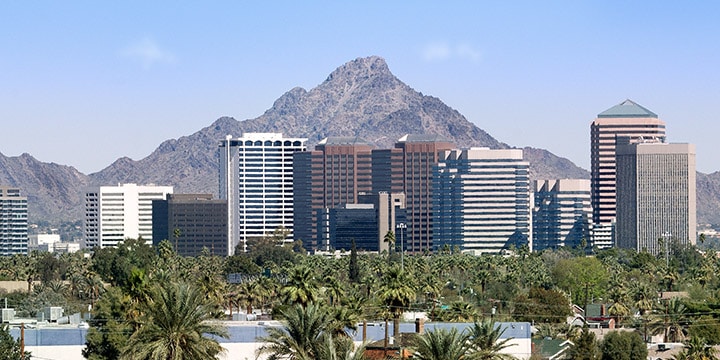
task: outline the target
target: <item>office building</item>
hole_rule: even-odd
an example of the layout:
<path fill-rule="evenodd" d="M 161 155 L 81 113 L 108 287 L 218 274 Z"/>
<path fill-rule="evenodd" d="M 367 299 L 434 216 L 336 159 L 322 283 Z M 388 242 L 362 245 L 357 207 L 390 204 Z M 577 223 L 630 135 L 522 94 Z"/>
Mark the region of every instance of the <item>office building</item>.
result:
<path fill-rule="evenodd" d="M 228 137 L 219 143 L 219 189 L 220 199 L 228 201 L 228 237 L 227 256 L 232 255 L 239 243 L 245 251 L 248 239 L 261 238 L 280 229 L 287 231 L 286 241 L 290 242 L 295 238 L 293 222 L 293 153 L 307 151 L 307 138 L 286 138 L 280 133 L 245 133 L 239 138 Z"/>
<path fill-rule="evenodd" d="M 209 253 L 220 256 L 226 256 L 229 251 L 228 247 L 227 214 L 227 201 L 212 198 L 212 194 L 168 194 L 165 200 L 153 200 L 152 214 L 153 220 L 153 245 L 157 246 L 162 240 L 168 240 L 179 255 L 186 256 L 196 256 L 201 254 L 203 249 L 207 249 Z"/>
<path fill-rule="evenodd" d="M 581 245 L 587 247 L 592 245 L 590 235 L 592 214 L 590 190 L 590 180 L 582 179 L 559 179 L 555 180 L 534 180 L 533 185 L 534 206 L 532 219 L 533 223 L 533 251 L 540 251 L 546 249 L 555 249 L 561 247 L 577 247 Z"/>
<path fill-rule="evenodd" d="M 28 251 L 31 252 L 34 250 L 49 252 L 53 252 L 54 244 L 60 243 L 61 239 L 59 234 L 33 234 L 29 235 L 28 242 Z"/>
<path fill-rule="evenodd" d="M 465 150 L 453 150 L 440 152 L 440 158 L 435 171 L 433 185 L 433 240 L 437 249 L 447 246 L 474 254 L 493 253 L 500 253 L 513 247 L 527 246 L 532 251 L 532 228 L 529 171 L 529 163 L 523 160 L 523 153 L 521 149 L 511 149 L 493 150 L 486 148 L 473 148 Z"/>
<path fill-rule="evenodd" d="M 616 176 L 615 153 L 617 137 L 645 138 L 665 138 L 665 122 L 661 121 L 655 113 L 629 100 L 625 101 L 599 114 L 591 126 L 591 199 L 593 211 L 593 224 L 610 224 L 614 221 L 616 214 Z"/>
<path fill-rule="evenodd" d="M 453 149 L 454 145 L 449 141 L 438 135 L 405 135 L 397 141 L 393 149 L 374 150 L 372 154 L 372 193 L 404 193 L 406 198 L 406 210 L 407 222 L 403 231 L 406 236 L 405 241 L 406 251 L 417 253 L 433 250 L 433 181 L 433 169 L 440 159 L 440 152 Z"/>
<path fill-rule="evenodd" d="M 696 171 L 695 146 L 691 144 L 665 143 L 657 140 L 621 138 L 617 147 L 617 210 L 616 241 L 618 247 L 634 249 L 638 251 L 646 250 L 655 255 L 665 252 L 670 245 L 687 245 L 696 243 Z"/>
<path fill-rule="evenodd" d="M 28 206 L 27 197 L 21 195 L 20 189 L 6 186 L 0 186 L 0 255 L 4 256 L 28 253 Z"/>
<path fill-rule="evenodd" d="M 117 186 L 101 186 L 88 188 L 85 193 L 84 248 L 89 248 L 114 246 L 128 238 L 137 239 L 141 238 L 148 244 L 153 244 L 152 219 L 152 201 L 165 198 L 167 194 L 172 194 L 173 186 L 140 185 L 134 184 L 122 184 Z"/>
<path fill-rule="evenodd" d="M 295 221 L 297 225 L 295 229 L 295 238 L 301 240 L 306 248 L 314 250 L 329 250 L 330 242 L 327 232 L 318 229 L 327 229 L 327 224 L 319 223 L 321 213 L 344 204 L 356 204 L 358 200 L 358 193 L 371 192 L 371 155 L 372 145 L 356 137 L 327 137 L 317 144 L 314 151 L 300 152 L 296 153 L 294 157 L 293 186 L 295 190 L 293 204 Z"/>

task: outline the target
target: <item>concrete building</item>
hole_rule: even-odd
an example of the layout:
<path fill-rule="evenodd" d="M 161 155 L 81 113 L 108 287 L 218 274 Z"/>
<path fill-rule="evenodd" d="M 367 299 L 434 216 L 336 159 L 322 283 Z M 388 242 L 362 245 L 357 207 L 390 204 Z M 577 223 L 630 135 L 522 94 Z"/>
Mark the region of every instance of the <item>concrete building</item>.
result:
<path fill-rule="evenodd" d="M 487 148 L 473 148 L 465 150 L 442 151 L 435 171 L 433 183 L 433 232 L 435 247 L 439 248 L 446 245 L 459 248 L 463 251 L 479 254 L 486 253 L 498 253 L 513 246 L 517 247 L 526 245 L 532 250 L 532 230 L 530 186 L 529 177 L 529 163 L 523 160 L 523 153 L 521 149 L 492 150 Z"/>
<path fill-rule="evenodd" d="M 661 121 L 655 113 L 629 100 L 625 101 L 599 114 L 591 126 L 591 183 L 593 215 L 593 224 L 610 224 L 614 221 L 616 214 L 616 165 L 615 161 L 616 137 L 625 136 L 633 138 L 665 138 L 665 122 Z"/>
<path fill-rule="evenodd" d="M 287 242 L 295 239 L 293 221 L 293 153 L 307 151 L 307 138 L 286 138 L 280 133 L 245 133 L 239 138 L 228 137 L 219 143 L 219 189 L 220 199 L 228 201 L 228 256 L 232 255 L 238 243 L 244 250 L 248 239 L 264 237 L 280 228 L 284 228 L 288 233 Z"/>
<path fill-rule="evenodd" d="M 670 242 L 680 245 L 696 244 L 696 161 L 695 146 L 691 144 L 674 144 L 664 143 L 657 140 L 633 140 L 625 138 L 619 140 L 617 148 L 617 215 L 616 236 L 617 246 L 640 251 L 644 249 L 655 255 L 665 252 Z M 658 239 L 664 239 L 664 244 Z"/>
<path fill-rule="evenodd" d="M 228 249 L 227 212 L 227 201 L 223 200 L 213 199 L 211 194 L 168 194 L 165 200 L 153 200 L 152 207 L 153 229 L 153 245 L 157 246 L 162 240 L 169 240 L 178 254 L 184 256 L 199 256 L 205 248 L 212 254 L 225 257 L 231 249 Z"/>
<path fill-rule="evenodd" d="M 372 193 L 404 193 L 406 197 L 406 207 L 407 221 L 406 226 L 403 230 L 406 236 L 405 241 L 406 251 L 417 253 L 433 250 L 433 169 L 440 159 L 440 153 L 455 147 L 450 141 L 438 135 L 405 135 L 398 140 L 393 149 L 374 150 L 372 156 Z"/>
<path fill-rule="evenodd" d="M 590 196 L 590 180 L 582 179 L 560 179 L 556 180 L 534 180 L 533 185 L 534 200 L 533 215 L 533 250 L 538 251 L 546 249 L 555 249 L 559 247 L 576 247 L 584 242 L 586 246 L 591 245 L 590 231 L 591 227 L 592 211 Z"/>
<path fill-rule="evenodd" d="M 28 253 L 28 204 L 27 197 L 21 195 L 20 189 L 6 186 L 0 186 L 0 255 L 4 256 L 11 255 Z"/>
<path fill-rule="evenodd" d="M 59 234 L 33 234 L 29 235 L 28 246 L 28 251 L 31 252 L 34 250 L 38 250 L 42 251 L 53 252 L 53 245 L 56 243 L 60 243 L 61 239 Z"/>
<path fill-rule="evenodd" d="M 317 144 L 314 151 L 298 152 L 294 156 L 293 186 L 295 190 L 293 200 L 294 218 L 297 225 L 295 229 L 295 238 L 302 240 L 307 249 L 328 251 L 330 244 L 327 232 L 319 231 L 319 227 L 327 228 L 327 223 L 323 224 L 319 222 L 322 218 L 321 213 L 344 204 L 356 204 L 358 200 L 358 193 L 371 192 L 372 145 L 356 137 L 327 137 Z"/>
<path fill-rule="evenodd" d="M 151 245 L 153 241 L 152 224 L 152 200 L 163 199 L 169 194 L 173 192 L 173 186 L 140 185 L 134 184 L 122 184 L 117 186 L 107 186 L 91 187 L 85 191 L 85 201 L 84 238 L 83 247 L 87 248 L 115 246 L 127 238 L 137 239 L 141 238 Z"/>

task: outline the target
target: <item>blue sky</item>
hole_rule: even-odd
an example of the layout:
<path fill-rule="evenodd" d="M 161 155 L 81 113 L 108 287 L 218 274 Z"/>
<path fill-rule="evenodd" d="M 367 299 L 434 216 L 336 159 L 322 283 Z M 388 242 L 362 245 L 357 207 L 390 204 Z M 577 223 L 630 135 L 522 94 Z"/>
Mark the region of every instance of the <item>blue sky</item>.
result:
<path fill-rule="evenodd" d="M 191 134 L 225 115 L 241 120 L 260 116 L 279 96 L 297 85 L 309 89 L 321 83 L 335 68 L 352 59 L 376 54 L 385 58 L 392 72 L 415 90 L 439 98 L 499 140 L 513 145 L 545 148 L 589 169 L 589 125 L 597 114 L 629 98 L 655 112 L 667 123 L 669 141 L 697 144 L 698 171 L 720 171 L 720 152 L 715 150 L 715 134 L 720 133 L 720 21 L 720 2 L 520 1 L 368 1 L 204 2 L 144 1 L 103 2 L 91 1 L 0 1 L 0 153 L 14 157 L 26 151 L 42 161 L 74 166 L 85 173 L 97 172 L 122 155 L 138 160 L 150 154 L 162 141 Z"/>

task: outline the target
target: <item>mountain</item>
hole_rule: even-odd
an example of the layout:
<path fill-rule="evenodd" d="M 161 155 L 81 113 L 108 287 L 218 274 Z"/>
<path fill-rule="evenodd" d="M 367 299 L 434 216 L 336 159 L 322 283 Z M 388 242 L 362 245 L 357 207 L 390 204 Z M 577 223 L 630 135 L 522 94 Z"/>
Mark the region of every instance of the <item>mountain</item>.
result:
<path fill-rule="evenodd" d="M 32 220 L 44 219 L 56 222 L 80 219 L 82 212 L 82 188 L 88 185 L 89 177 L 72 167 L 50 163 L 43 163 L 26 153 L 16 157 L 7 157 L 0 153 L 0 185 L 16 187 L 21 188 L 21 196 L 28 196 L 28 212 Z"/>
<path fill-rule="evenodd" d="M 295 137 L 307 137 L 311 148 L 326 136 L 358 136 L 382 148 L 391 147 L 396 140 L 407 133 L 424 134 L 438 134 L 454 141 L 459 147 L 482 146 L 493 148 L 509 148 L 508 144 L 498 141 L 437 98 L 417 92 L 394 76 L 382 58 L 374 56 L 351 61 L 337 68 L 320 85 L 308 91 L 297 86 L 278 98 L 270 109 L 257 118 L 241 121 L 228 117 L 219 118 L 215 122 L 191 135 L 165 141 L 147 157 L 137 161 L 124 157 L 99 172 L 86 176 L 69 167 L 40 163 L 34 160 L 34 166 L 21 166 L 23 155 L 20 159 L 6 158 L 9 165 L 0 162 L 0 171 L 8 172 L 15 181 L 8 184 L 20 187 L 43 207 L 34 205 L 31 217 L 36 219 L 48 217 L 56 220 L 71 215 L 78 219 L 82 213 L 81 188 L 87 184 L 104 185 L 131 182 L 144 184 L 151 183 L 174 186 L 177 193 L 197 192 L 217 194 L 217 144 L 228 134 L 238 137 L 244 132 L 278 132 Z M 555 155 L 546 150 L 526 147 L 524 151 L 526 160 L 530 161 L 532 178 L 589 178 L 589 173 L 566 159 Z M 709 196 L 720 200 L 720 189 L 709 188 Z M 35 178 L 48 180 L 47 186 L 41 181 L 32 182 Z M 63 191 L 61 197 L 54 191 Z"/>

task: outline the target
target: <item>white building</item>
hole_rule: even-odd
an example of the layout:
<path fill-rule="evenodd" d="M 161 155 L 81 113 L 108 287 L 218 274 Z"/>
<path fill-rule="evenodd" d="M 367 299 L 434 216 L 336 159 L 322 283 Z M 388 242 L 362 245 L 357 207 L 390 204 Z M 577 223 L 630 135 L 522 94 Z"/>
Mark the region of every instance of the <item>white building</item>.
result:
<path fill-rule="evenodd" d="M 237 245 L 241 243 L 244 250 L 248 239 L 263 237 L 281 227 L 288 231 L 287 241 L 293 241 L 293 153 L 307 150 L 307 138 L 285 138 L 279 133 L 245 133 L 239 138 L 228 137 L 219 143 L 219 191 L 220 199 L 228 200 L 228 256 L 232 255 Z"/>
<path fill-rule="evenodd" d="M 134 184 L 122 184 L 117 186 L 104 186 L 89 188 L 85 194 L 84 248 L 115 246 L 127 238 L 142 238 L 148 244 L 152 244 L 152 200 L 165 199 L 166 195 L 173 192 L 173 186 L 138 185 Z"/>
<path fill-rule="evenodd" d="M 20 189 L 16 188 L 0 186 L 0 256 L 6 255 L 23 254 L 27 254 L 28 250 L 27 246 L 28 240 L 28 208 L 27 197 L 21 196 Z"/>
<path fill-rule="evenodd" d="M 559 179 L 555 180 L 537 180 L 533 182 L 534 199 L 533 216 L 533 247 L 535 252 L 545 249 L 554 249 L 560 247 L 576 247 L 584 242 L 587 247 L 591 243 L 590 232 L 592 218 L 591 195 L 591 187 L 590 180 L 584 179 Z"/>
<path fill-rule="evenodd" d="M 60 234 L 33 234 L 29 235 L 28 248 L 29 251 L 38 250 L 44 251 L 48 251 L 52 252 L 53 244 L 61 242 Z"/>
<path fill-rule="evenodd" d="M 521 149 L 511 149 L 493 150 L 486 148 L 473 148 L 464 150 L 440 151 L 440 159 L 434 173 L 433 182 L 433 243 L 435 248 L 440 248 L 445 246 L 458 247 L 463 251 L 479 254 L 484 253 L 499 253 L 512 247 L 528 246 L 532 251 L 531 202 L 529 176 L 529 163 L 523 160 L 523 153 Z"/>

